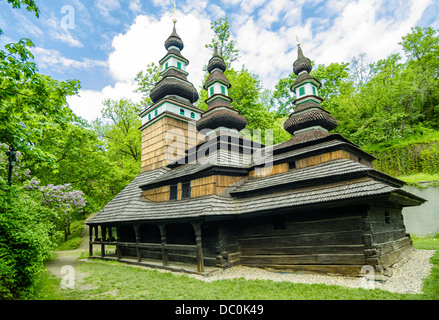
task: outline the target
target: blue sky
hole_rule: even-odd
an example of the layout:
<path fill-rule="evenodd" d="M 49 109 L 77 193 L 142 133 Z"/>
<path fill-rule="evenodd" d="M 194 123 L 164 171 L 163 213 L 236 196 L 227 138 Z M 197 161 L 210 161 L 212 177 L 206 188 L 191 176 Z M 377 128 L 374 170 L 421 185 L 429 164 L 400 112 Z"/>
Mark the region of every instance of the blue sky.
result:
<path fill-rule="evenodd" d="M 292 64 L 297 55 L 295 36 L 299 36 L 305 55 L 317 63 L 347 62 L 361 53 L 366 53 L 370 63 L 400 50 L 397 42 L 415 26 L 431 26 L 438 29 L 439 0 L 411 0 L 407 1 L 385 0 L 305 0 L 246 0 L 242 1 L 232 0 L 211 1 L 207 0 L 176 0 L 177 12 L 177 31 L 186 45 L 182 53 L 190 62 L 188 68 L 190 81 L 199 89 L 203 76 L 203 68 L 212 54 L 204 47 L 213 36 L 209 23 L 223 16 L 229 17 L 232 35 L 240 52 L 240 57 L 235 67 L 245 66 L 251 71 L 259 75 L 265 88 L 272 89 L 278 80 L 292 72 Z M 0 0 L 0 27 L 5 33 L 0 38 L 1 45 L 26 37 L 32 39 L 36 46 L 33 50 L 40 72 L 60 80 L 79 79 L 82 84 L 80 95 L 67 99 L 75 113 L 90 121 L 99 116 L 102 100 L 106 98 L 116 99 L 126 97 L 138 102 L 140 95 L 133 92 L 135 87 L 134 76 L 151 62 L 157 63 L 166 53 L 163 45 L 172 30 L 171 14 L 172 0 L 35 0 L 42 13 L 39 19 L 24 10 L 14 10 L 4 0 Z"/>

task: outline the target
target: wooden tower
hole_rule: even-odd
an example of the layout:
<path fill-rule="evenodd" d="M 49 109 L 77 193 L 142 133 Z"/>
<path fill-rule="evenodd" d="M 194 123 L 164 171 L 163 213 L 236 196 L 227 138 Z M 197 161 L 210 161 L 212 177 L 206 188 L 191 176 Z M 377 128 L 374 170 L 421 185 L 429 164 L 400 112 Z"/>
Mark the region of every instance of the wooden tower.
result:
<path fill-rule="evenodd" d="M 183 42 L 176 31 L 175 20 L 172 33 L 165 42 L 167 53 L 159 62 L 163 69 L 161 74 L 162 78 L 151 91 L 150 96 L 153 103 L 140 113 L 143 125 L 139 128 L 142 132 L 142 153 L 141 162 L 142 172 L 150 171 L 170 164 L 183 157 L 185 150 L 195 145 L 197 133 L 195 124 L 201 117 L 203 111 L 193 105 L 198 99 L 198 93 L 194 86 L 187 79 L 188 73 L 185 69 L 190 62 L 180 53 L 184 46 Z"/>

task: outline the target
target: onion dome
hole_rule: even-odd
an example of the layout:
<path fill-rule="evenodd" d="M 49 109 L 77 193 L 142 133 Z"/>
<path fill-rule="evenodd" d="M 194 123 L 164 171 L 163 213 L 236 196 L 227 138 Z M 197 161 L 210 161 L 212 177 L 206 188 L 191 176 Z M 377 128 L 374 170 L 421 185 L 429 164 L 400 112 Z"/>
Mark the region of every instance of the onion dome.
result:
<path fill-rule="evenodd" d="M 218 69 L 222 72 L 226 72 L 225 71 L 227 67 L 226 64 L 223 59 L 219 56 L 217 48 L 217 46 L 215 43 L 214 50 L 214 54 L 212 58 L 209 61 L 207 68 L 208 72 L 211 73 L 214 69 Z"/>
<path fill-rule="evenodd" d="M 296 75 L 299 75 L 302 71 L 311 72 L 312 68 L 312 66 L 311 62 L 308 58 L 304 57 L 303 53 L 301 49 L 300 45 L 298 45 L 298 56 L 297 60 L 293 63 L 293 70 Z"/>
<path fill-rule="evenodd" d="M 200 131 L 204 129 L 208 129 L 215 130 L 221 128 L 234 129 L 238 131 L 244 129 L 247 123 L 246 119 L 236 110 L 232 108 L 230 103 L 232 100 L 228 95 L 228 90 L 232 85 L 224 73 L 226 69 L 226 65 L 222 57 L 218 56 L 217 47 L 215 44 L 214 56 L 209 61 L 208 68 L 209 76 L 204 85 L 203 88 L 208 91 L 208 99 L 205 100 L 208 106 L 208 110 L 202 115 L 200 120 L 197 121 L 197 129 Z"/>
<path fill-rule="evenodd" d="M 179 35 L 178 35 L 176 31 L 175 23 L 174 21 L 174 25 L 173 30 L 171 34 L 165 42 L 165 46 L 166 50 L 169 50 L 170 47 L 177 47 L 180 51 L 183 50 L 184 46 L 183 42 Z"/>
<path fill-rule="evenodd" d="M 293 65 L 294 71 L 298 76 L 291 88 L 297 98 L 294 102 L 295 110 L 284 123 L 284 129 L 294 136 L 293 138 L 297 143 L 314 139 L 318 139 L 328 134 L 328 132 L 336 128 L 337 124 L 337 120 L 319 104 L 324 100 L 318 96 L 318 91 L 321 87 L 321 83 L 315 78 L 308 73 L 312 70 L 310 59 L 304 57 L 302 50 L 298 44 L 298 57 Z"/>
<path fill-rule="evenodd" d="M 192 104 L 198 100 L 198 93 L 194 86 L 189 82 L 179 79 L 179 77 L 172 76 L 168 76 L 159 81 L 156 85 L 150 92 L 150 97 L 153 103 L 154 103 L 168 95 L 175 95 L 183 98 L 189 100 Z"/>
<path fill-rule="evenodd" d="M 160 60 L 160 64 L 164 69 L 161 74 L 162 78 L 150 92 L 150 97 L 154 104 L 155 103 L 167 96 L 176 96 L 192 103 L 196 102 L 198 100 L 199 96 L 197 91 L 193 84 L 187 80 L 186 66 L 190 63 L 180 52 L 184 47 L 183 42 L 176 32 L 175 19 L 172 33 L 165 42 L 165 47 L 168 51 L 166 55 Z"/>
<path fill-rule="evenodd" d="M 311 109 L 306 109 L 300 112 L 296 112 L 286 120 L 284 126 L 285 130 L 292 134 L 299 131 L 312 127 L 319 127 L 323 128 L 328 131 L 334 130 L 337 125 L 337 121 L 331 114 L 321 108 L 313 108 Z"/>

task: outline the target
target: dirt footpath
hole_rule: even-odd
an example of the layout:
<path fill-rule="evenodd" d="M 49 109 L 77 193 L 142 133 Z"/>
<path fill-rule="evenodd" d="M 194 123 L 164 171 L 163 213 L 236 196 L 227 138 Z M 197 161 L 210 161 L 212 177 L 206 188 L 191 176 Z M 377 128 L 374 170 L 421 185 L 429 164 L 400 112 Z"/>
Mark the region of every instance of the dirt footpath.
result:
<path fill-rule="evenodd" d="M 55 259 L 47 263 L 46 264 L 47 269 L 55 276 L 62 279 L 61 284 L 62 287 L 74 289 L 81 290 L 89 289 L 89 287 L 81 284 L 82 280 L 88 275 L 83 273 L 82 273 L 77 270 L 76 266 L 82 262 L 78 260 L 82 252 L 87 252 L 88 250 L 89 229 L 87 225 L 84 225 L 83 234 L 83 239 L 81 244 L 78 248 L 74 250 L 64 251 L 55 251 L 54 253 L 57 255 Z"/>

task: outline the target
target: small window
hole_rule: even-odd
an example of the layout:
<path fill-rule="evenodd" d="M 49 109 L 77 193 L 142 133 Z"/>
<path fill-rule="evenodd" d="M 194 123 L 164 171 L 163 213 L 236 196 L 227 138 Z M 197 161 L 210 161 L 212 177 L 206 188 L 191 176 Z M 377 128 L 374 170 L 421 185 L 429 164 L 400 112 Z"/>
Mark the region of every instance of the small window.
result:
<path fill-rule="evenodd" d="M 189 182 L 183 182 L 182 185 L 182 199 L 186 198 L 190 198 L 191 194 L 190 184 L 190 180 Z"/>
<path fill-rule="evenodd" d="M 182 65 L 181 67 L 181 62 L 177 62 L 177 68 L 180 69 L 181 69 Z"/>
<path fill-rule="evenodd" d="M 178 187 L 177 184 L 175 185 L 171 185 L 170 188 L 170 200 L 177 200 L 178 191 Z"/>
<path fill-rule="evenodd" d="M 158 114 L 158 109 L 156 109 L 155 112 L 155 116 L 159 115 Z"/>
<path fill-rule="evenodd" d="M 148 114 L 148 120 L 151 120 L 151 114 Z"/>
<path fill-rule="evenodd" d="M 168 62 L 166 62 L 165 67 L 166 70 L 168 67 Z"/>
<path fill-rule="evenodd" d="M 225 87 L 223 86 L 221 86 L 221 92 L 224 96 L 225 94 Z"/>
<path fill-rule="evenodd" d="M 305 89 L 306 88 L 302 87 L 300 88 L 299 89 L 299 95 L 301 96 L 305 94 Z"/>
<path fill-rule="evenodd" d="M 210 94 L 211 96 L 214 95 L 214 89 L 212 86 L 210 89 Z"/>
<path fill-rule="evenodd" d="M 180 111 L 180 115 L 183 115 L 184 117 L 185 113 L 184 109 L 182 109 L 181 107 Z"/>
<path fill-rule="evenodd" d="M 313 93 L 315 96 L 316 94 L 316 88 L 314 86 L 312 87 Z"/>
<path fill-rule="evenodd" d="M 296 165 L 295 161 L 293 161 L 289 163 L 289 168 L 290 170 L 295 169 L 296 169 Z"/>
<path fill-rule="evenodd" d="M 194 119 L 195 119 L 195 113 L 193 112 L 191 112 L 191 118 Z"/>
<path fill-rule="evenodd" d="M 386 224 L 390 224 L 390 215 L 388 211 L 386 211 L 385 214 L 385 222 Z"/>

